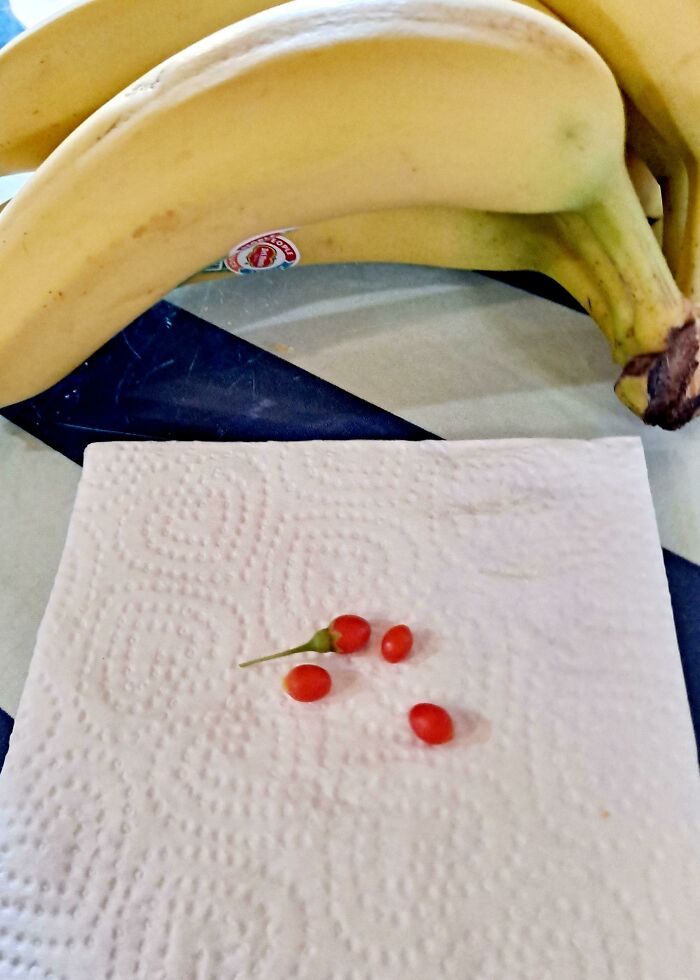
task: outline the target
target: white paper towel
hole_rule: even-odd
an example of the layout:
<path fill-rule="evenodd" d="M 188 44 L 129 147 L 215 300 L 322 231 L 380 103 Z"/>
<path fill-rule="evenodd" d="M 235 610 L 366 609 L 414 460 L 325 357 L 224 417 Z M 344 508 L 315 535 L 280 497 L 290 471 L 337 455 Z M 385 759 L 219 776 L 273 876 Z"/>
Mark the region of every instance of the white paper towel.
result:
<path fill-rule="evenodd" d="M 0 788 L 0 977 L 57 980 L 592 980 L 696 980 L 700 975 L 700 797 L 692 733 L 642 452 L 637 439 L 592 442 L 510 441 L 499 443 L 113 444 L 90 447 L 57 580 L 41 628 Z M 309 706 L 286 699 L 279 682 L 296 658 L 240 671 L 238 661 L 299 642 L 343 611 L 366 615 L 376 626 L 370 650 L 352 657 L 322 656 L 335 685 L 329 698 Z M 433 749 L 415 740 L 405 718 L 413 702 L 443 703 L 455 716 L 457 738 Z M 390 666 L 376 653 L 383 626 L 406 621 L 416 630 L 415 652 L 405 663 Z"/>

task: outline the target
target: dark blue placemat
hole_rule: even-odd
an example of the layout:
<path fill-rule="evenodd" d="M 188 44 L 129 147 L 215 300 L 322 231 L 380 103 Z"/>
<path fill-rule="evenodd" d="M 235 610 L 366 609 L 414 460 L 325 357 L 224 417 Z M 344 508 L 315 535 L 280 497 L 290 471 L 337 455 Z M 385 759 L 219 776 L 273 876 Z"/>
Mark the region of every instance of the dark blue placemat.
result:
<path fill-rule="evenodd" d="M 690 707 L 700 756 L 700 567 L 665 549 L 664 558 L 676 629 Z"/>
<path fill-rule="evenodd" d="M 1 772 L 8 747 L 13 725 L 12 718 L 0 708 L 0 770 Z"/>
<path fill-rule="evenodd" d="M 430 433 L 174 306 L 163 301 L 145 313 L 57 385 L 33 399 L 1 409 L 5 417 L 80 464 L 85 447 L 91 442 L 121 440 L 164 440 L 241 441 L 332 439 L 435 439 Z"/>

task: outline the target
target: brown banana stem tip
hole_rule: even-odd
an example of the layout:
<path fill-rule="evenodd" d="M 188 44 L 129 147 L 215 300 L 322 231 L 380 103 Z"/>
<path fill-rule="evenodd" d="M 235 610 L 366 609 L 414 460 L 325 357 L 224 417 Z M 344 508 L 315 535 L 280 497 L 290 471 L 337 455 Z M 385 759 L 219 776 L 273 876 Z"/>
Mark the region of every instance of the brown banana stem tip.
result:
<path fill-rule="evenodd" d="M 638 355 L 626 364 L 615 388 L 622 400 L 630 404 L 623 391 L 633 383 L 635 388 L 642 387 L 646 379 L 644 403 L 633 406 L 646 424 L 655 425 L 667 430 L 678 430 L 700 412 L 700 374 L 699 365 L 700 349 L 699 326 L 694 312 L 684 324 L 669 331 L 666 349 L 661 352 Z"/>

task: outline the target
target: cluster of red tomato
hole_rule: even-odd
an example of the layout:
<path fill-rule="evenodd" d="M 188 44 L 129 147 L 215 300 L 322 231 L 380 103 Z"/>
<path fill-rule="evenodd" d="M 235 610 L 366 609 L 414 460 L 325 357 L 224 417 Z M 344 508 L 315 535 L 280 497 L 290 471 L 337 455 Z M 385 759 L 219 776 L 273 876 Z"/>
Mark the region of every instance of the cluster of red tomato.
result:
<path fill-rule="evenodd" d="M 340 654 L 352 654 L 365 648 L 370 640 L 371 627 L 368 621 L 360 616 L 347 614 L 336 617 L 326 629 L 320 630 L 306 643 L 294 648 L 243 663 L 242 667 L 304 651 L 333 652 Z M 329 672 L 317 664 L 299 664 L 290 670 L 284 679 L 283 686 L 287 694 L 295 700 L 303 702 L 314 702 L 324 697 L 331 691 L 332 681 Z M 425 702 L 414 705 L 408 713 L 409 723 L 415 734 L 426 743 L 436 745 L 450 741 L 453 736 L 453 724 L 449 713 L 438 705 Z M 388 663 L 398 663 L 408 656 L 413 646 L 413 634 L 408 626 L 402 624 L 391 627 L 384 635 L 381 644 L 381 654 Z"/>

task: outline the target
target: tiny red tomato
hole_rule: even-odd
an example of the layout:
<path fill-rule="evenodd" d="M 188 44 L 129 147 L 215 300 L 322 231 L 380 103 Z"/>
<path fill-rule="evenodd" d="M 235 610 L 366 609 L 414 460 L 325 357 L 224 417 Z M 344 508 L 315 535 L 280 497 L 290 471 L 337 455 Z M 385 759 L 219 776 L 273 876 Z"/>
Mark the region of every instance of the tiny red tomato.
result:
<path fill-rule="evenodd" d="M 283 688 L 288 695 L 297 701 L 308 702 L 319 700 L 328 694 L 331 688 L 331 676 L 324 668 L 314 664 L 300 664 L 291 669 L 283 680 Z"/>
<path fill-rule="evenodd" d="M 381 652 L 384 659 L 391 663 L 396 663 L 405 659 L 411 651 L 413 644 L 413 636 L 409 627 L 402 624 L 391 627 L 385 634 L 382 640 L 381 647 Z"/>
<path fill-rule="evenodd" d="M 310 640 L 292 648 L 275 653 L 247 660 L 239 664 L 242 669 L 253 665 L 289 656 L 300 652 L 313 651 L 319 653 L 327 653 L 331 650 L 338 653 L 347 654 L 353 653 L 363 648 L 369 640 L 371 629 L 370 624 L 364 618 L 354 615 L 342 615 L 335 618 L 328 627 L 317 630 Z"/>
<path fill-rule="evenodd" d="M 328 628 L 331 636 L 333 651 L 342 654 L 350 654 L 358 651 L 366 646 L 370 638 L 371 628 L 367 620 L 357 615 L 341 615 L 333 619 Z"/>
<path fill-rule="evenodd" d="M 442 744 L 451 740 L 453 736 L 453 725 L 451 717 L 445 709 L 432 703 L 418 703 L 409 711 L 409 722 L 415 734 L 422 740 L 429 744 L 434 745 Z"/>

